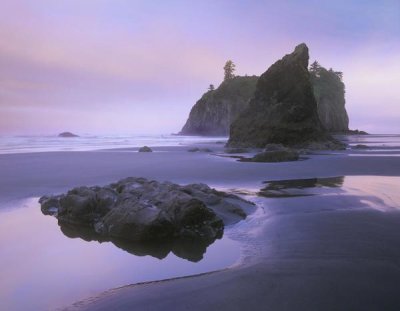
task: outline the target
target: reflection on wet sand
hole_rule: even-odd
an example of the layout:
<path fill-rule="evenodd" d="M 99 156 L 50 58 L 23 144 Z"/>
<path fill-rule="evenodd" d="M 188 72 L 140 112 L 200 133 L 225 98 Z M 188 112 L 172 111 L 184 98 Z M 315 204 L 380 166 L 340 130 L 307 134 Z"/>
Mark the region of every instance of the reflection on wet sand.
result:
<path fill-rule="evenodd" d="M 345 176 L 337 176 L 339 177 L 319 178 L 298 179 L 288 180 L 265 181 L 266 186 L 261 189 L 258 193 L 259 196 L 266 197 L 274 198 L 285 197 L 294 197 L 315 195 L 316 194 L 314 190 L 317 188 L 338 188 L 343 186 Z"/>
<path fill-rule="evenodd" d="M 59 221 L 58 223 L 63 234 L 70 238 L 79 238 L 86 241 L 108 242 L 112 242 L 116 246 L 135 256 L 144 256 L 149 255 L 156 258 L 161 259 L 165 258 L 170 252 L 179 257 L 193 262 L 197 262 L 203 259 L 203 256 L 206 252 L 208 246 L 215 242 L 215 240 L 210 241 L 186 239 L 179 239 L 158 241 L 140 242 L 134 242 L 121 239 L 108 239 L 100 235 L 90 228 L 85 226 L 68 224 Z"/>
<path fill-rule="evenodd" d="M 13 310 L 17 311 L 34 310 L 55 310 L 70 303 L 109 289 L 129 284 L 173 278 L 219 270 L 231 265 L 240 257 L 240 248 L 241 244 L 230 239 L 231 229 L 226 229 L 224 237 L 209 245 L 203 245 L 189 241 L 179 241 L 155 245 L 140 245 L 127 243 L 123 241 L 108 241 L 100 239 L 89 230 L 80 230 L 67 226 L 58 226 L 56 218 L 42 215 L 37 197 L 15 203 L 12 209 L 0 211 L 0 256 L 1 260 L 0 271 L 0 310 Z"/>

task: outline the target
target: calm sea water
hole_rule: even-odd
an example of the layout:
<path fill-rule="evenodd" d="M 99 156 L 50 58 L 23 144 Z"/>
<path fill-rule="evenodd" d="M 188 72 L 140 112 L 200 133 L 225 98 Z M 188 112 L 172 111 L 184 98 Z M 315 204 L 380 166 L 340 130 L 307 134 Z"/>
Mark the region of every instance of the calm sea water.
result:
<path fill-rule="evenodd" d="M 400 150 L 400 134 L 373 134 L 369 135 L 359 135 L 341 136 L 337 136 L 343 140 L 351 146 L 354 146 L 359 144 L 368 146 L 371 149 L 367 150 L 370 152 L 376 150 L 388 150 L 393 149 Z"/>
<path fill-rule="evenodd" d="M 150 146 L 175 146 L 206 142 L 226 141 L 227 137 L 210 137 L 188 136 L 166 135 L 144 135 L 142 136 L 87 136 L 68 138 L 64 138 L 53 136 L 6 136 L 0 137 L 0 154 L 19 153 L 41 152 L 52 151 L 81 151 L 119 148 L 140 147 L 145 145 Z"/>
<path fill-rule="evenodd" d="M 145 145 L 150 146 L 176 146 L 210 142 L 214 143 L 219 141 L 225 142 L 228 137 L 212 137 L 190 136 L 168 135 L 150 135 L 120 136 L 85 136 L 70 138 L 64 138 L 53 136 L 0 136 L 0 154 L 21 153 L 56 151 L 79 151 L 109 149 L 121 148 L 140 147 Z M 366 145 L 371 148 L 367 152 L 386 150 L 400 150 L 400 135 L 396 134 L 378 134 L 374 135 L 364 135 L 338 136 L 351 146 L 362 144 Z"/>
<path fill-rule="evenodd" d="M 175 248 L 175 253 L 166 251 L 160 246 L 160 251 L 154 248 L 121 245 L 117 246 L 110 242 L 87 241 L 70 231 L 61 231 L 55 217 L 42 215 L 37 198 L 31 198 L 0 212 L 0 310 L 53 310 L 112 288 L 134 283 L 191 275 L 222 269 L 234 264 L 240 257 L 240 244 L 229 237 L 229 228 L 225 233 L 223 238 L 210 245 L 197 263 L 179 256 L 188 257 L 193 250 L 198 260 L 199 253 L 191 247 L 184 246 Z M 162 254 L 160 259 L 153 256 Z"/>

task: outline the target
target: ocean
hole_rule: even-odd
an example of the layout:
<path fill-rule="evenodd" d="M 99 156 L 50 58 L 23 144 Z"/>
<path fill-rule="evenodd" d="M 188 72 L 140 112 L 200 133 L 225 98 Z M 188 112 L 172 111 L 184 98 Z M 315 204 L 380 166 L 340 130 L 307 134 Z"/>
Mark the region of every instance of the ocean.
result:
<path fill-rule="evenodd" d="M 189 145 L 195 143 L 215 142 L 220 141 L 226 141 L 228 137 L 211 137 L 189 136 L 167 135 L 133 135 L 129 136 L 113 135 L 106 136 L 84 136 L 68 138 L 53 136 L 0 136 L 0 154 L 28 153 L 37 152 L 66 151 L 84 151 L 121 148 L 140 147 L 146 145 L 150 147 L 155 146 L 172 146 Z"/>

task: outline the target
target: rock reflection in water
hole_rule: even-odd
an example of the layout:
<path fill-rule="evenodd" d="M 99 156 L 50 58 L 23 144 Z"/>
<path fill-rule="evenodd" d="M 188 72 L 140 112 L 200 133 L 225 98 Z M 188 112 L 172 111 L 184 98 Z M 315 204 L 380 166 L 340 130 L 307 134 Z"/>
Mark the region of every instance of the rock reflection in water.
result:
<path fill-rule="evenodd" d="M 284 197 L 288 197 L 309 196 L 317 194 L 317 188 L 339 188 L 343 186 L 344 180 L 344 176 L 337 176 L 339 177 L 319 178 L 298 179 L 288 180 L 265 181 L 266 186 L 259 191 L 258 194 L 259 196 L 275 198 Z"/>
<path fill-rule="evenodd" d="M 127 252 L 136 256 L 144 256 L 149 255 L 156 258 L 161 259 L 165 258 L 170 252 L 179 257 L 192 262 L 197 262 L 202 260 L 208 246 L 215 242 L 215 240 L 205 240 L 182 238 L 170 240 L 139 242 L 134 242 L 121 239 L 109 239 L 102 236 L 97 233 L 89 227 L 78 225 L 74 225 L 67 223 L 59 222 L 58 223 L 63 234 L 70 238 L 79 238 L 86 241 L 96 241 L 100 243 L 106 242 L 110 242 L 119 248 L 124 250 Z"/>

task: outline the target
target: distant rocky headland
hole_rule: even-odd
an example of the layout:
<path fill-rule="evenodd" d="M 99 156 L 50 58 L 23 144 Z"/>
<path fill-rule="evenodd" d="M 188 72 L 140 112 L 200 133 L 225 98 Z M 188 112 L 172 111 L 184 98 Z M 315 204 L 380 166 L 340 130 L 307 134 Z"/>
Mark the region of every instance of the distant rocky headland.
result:
<path fill-rule="evenodd" d="M 79 137 L 80 136 L 73 133 L 69 132 L 63 132 L 59 134 L 58 137 L 69 138 L 75 137 Z"/>
<path fill-rule="evenodd" d="M 304 113 L 309 117 L 309 121 L 315 123 L 311 132 L 316 134 L 315 130 L 322 132 L 356 134 L 366 134 L 365 132 L 349 130 L 349 118 L 345 106 L 345 86 L 342 80 L 343 73 L 322 67 L 319 63 L 314 61 L 308 69 L 308 48 L 304 43 L 296 47 L 297 61 L 292 69 L 286 65 L 295 55 L 285 57 L 270 68 L 268 76 L 265 72 L 261 77 L 253 76 L 233 76 L 234 66 L 228 74 L 225 66 L 225 79 L 216 90 L 211 84 L 209 89 L 196 103 L 191 109 L 188 119 L 180 132 L 181 135 L 202 135 L 206 136 L 221 135 L 238 135 L 237 128 L 240 123 L 239 119 L 243 120 L 249 118 L 251 124 L 262 117 L 258 113 L 262 110 L 261 114 L 266 122 L 276 127 L 278 123 L 290 115 L 294 117 L 284 122 L 290 123 L 296 119 L 304 118 Z M 271 106 L 266 113 L 262 108 L 270 105 L 272 101 L 277 100 L 276 96 L 279 92 L 281 98 L 279 104 L 283 104 L 282 100 L 287 101 L 287 105 L 278 105 L 282 113 L 285 109 L 289 113 L 278 121 L 271 114 Z M 301 109 L 294 101 L 308 101 L 307 105 L 312 109 Z M 301 70 L 293 71 L 297 64 L 301 64 Z M 302 135 L 311 129 L 299 129 Z M 303 85 L 303 93 L 297 90 L 299 85 Z M 284 141 L 269 140 L 268 142 L 286 143 Z M 234 137 L 230 140 L 232 146 L 236 138 Z M 280 66 L 280 73 L 273 73 Z M 231 129 L 231 125 L 236 121 L 239 122 Z M 251 126 L 254 135 L 256 128 Z M 317 116 L 317 120 L 311 121 L 315 116 Z M 308 89 L 304 91 L 304 85 Z M 308 99 L 303 98 L 304 94 Z M 269 97 L 268 101 L 264 96 Z M 252 115 L 257 118 L 253 119 Z"/>

